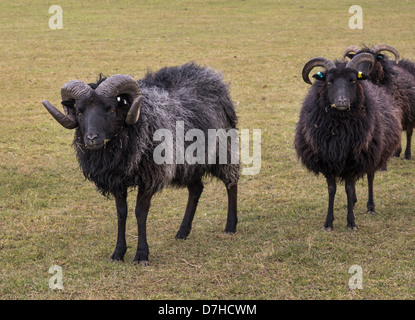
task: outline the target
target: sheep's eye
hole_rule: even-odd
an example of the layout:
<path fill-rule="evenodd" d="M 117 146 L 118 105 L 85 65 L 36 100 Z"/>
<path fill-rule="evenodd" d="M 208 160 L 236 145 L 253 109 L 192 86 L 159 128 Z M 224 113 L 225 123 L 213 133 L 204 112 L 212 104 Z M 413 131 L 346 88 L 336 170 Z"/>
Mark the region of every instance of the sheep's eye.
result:
<path fill-rule="evenodd" d="M 116 110 L 112 107 L 108 106 L 106 109 L 107 112 L 110 113 L 114 113 L 115 111 Z"/>
<path fill-rule="evenodd" d="M 82 112 L 80 111 L 78 111 L 77 114 L 77 116 L 82 116 Z"/>
<path fill-rule="evenodd" d="M 356 83 L 356 80 L 355 79 L 351 79 L 350 82 L 352 83 Z"/>
<path fill-rule="evenodd" d="M 122 97 L 117 97 L 117 101 L 118 103 L 123 105 L 127 105 L 127 100 L 125 99 L 120 98 Z"/>
<path fill-rule="evenodd" d="M 328 81 L 327 84 L 330 85 L 334 82 L 331 81 Z"/>

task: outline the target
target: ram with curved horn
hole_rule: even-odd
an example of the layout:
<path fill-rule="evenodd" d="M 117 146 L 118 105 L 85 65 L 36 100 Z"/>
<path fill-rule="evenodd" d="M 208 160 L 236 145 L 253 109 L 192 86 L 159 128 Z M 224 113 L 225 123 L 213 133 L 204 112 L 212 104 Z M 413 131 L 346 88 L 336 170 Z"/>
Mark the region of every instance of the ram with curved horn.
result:
<path fill-rule="evenodd" d="M 353 58 L 355 54 L 360 53 L 371 53 L 373 54 L 375 59 L 379 61 L 385 57 L 380 53 L 383 51 L 387 51 L 394 54 L 395 59 L 395 63 L 398 64 L 400 59 L 400 57 L 399 52 L 393 47 L 385 44 L 381 44 L 376 46 L 375 46 L 370 49 L 364 46 L 361 50 L 358 46 L 354 45 L 351 45 L 346 48 L 343 53 L 343 57 L 345 58 L 346 57 Z"/>
<path fill-rule="evenodd" d="M 372 54 L 375 59 L 375 65 L 370 73 L 370 81 L 384 89 L 387 94 L 391 96 L 393 101 L 402 111 L 402 117 L 401 122 L 403 131 L 406 131 L 406 149 L 404 153 L 404 159 L 411 159 L 411 143 L 413 131 L 415 124 L 415 64 L 411 61 L 407 59 L 401 59 L 398 51 L 392 46 L 385 44 L 380 44 L 371 48 L 367 47 L 359 48 L 353 45 L 346 48 L 343 54 L 344 58 L 348 57 L 352 58 L 361 54 L 368 53 Z M 381 53 L 385 51 L 394 54 L 394 60 L 389 60 L 387 56 Z M 399 157 L 403 149 L 399 145 L 394 155 Z"/>
<path fill-rule="evenodd" d="M 327 214 L 323 229 L 329 231 L 333 229 L 334 213 L 334 200 L 338 181 L 344 181 L 347 198 L 347 228 L 357 230 L 354 213 L 354 205 L 356 201 L 355 182 L 367 174 L 368 184 L 368 193 L 367 212 L 373 214 L 375 210 L 373 194 L 373 184 L 375 172 L 384 167 L 400 141 L 400 109 L 393 106 L 389 97 L 379 88 L 367 80 L 369 76 L 362 71 L 363 65 L 369 73 L 374 64 L 373 54 L 368 53 L 357 55 L 348 62 L 332 61 L 321 57 L 311 59 L 304 66 L 302 75 L 305 82 L 310 84 L 309 74 L 316 66 L 324 69 L 313 75 L 314 81 L 303 103 L 296 129 L 295 138 L 295 148 L 298 156 L 305 167 L 316 174 L 323 174 L 327 181 L 329 197 Z"/>
<path fill-rule="evenodd" d="M 139 187 L 135 212 L 138 228 L 138 240 L 137 249 L 133 262 L 147 265 L 149 252 L 146 235 L 146 222 L 152 196 L 167 186 L 186 187 L 189 193 L 188 202 L 181 225 L 176 235 L 176 239 L 184 239 L 189 235 L 197 205 L 203 189 L 203 178 L 209 175 L 217 177 L 226 185 L 228 200 L 228 208 L 225 232 L 230 233 L 236 232 L 237 218 L 237 185 L 239 177 L 239 164 L 231 160 L 234 143 L 229 143 L 227 152 L 228 162 L 219 161 L 219 148 L 216 144 L 216 162 L 212 162 L 210 149 L 204 145 L 196 151 L 209 150 L 209 162 L 199 160 L 208 157 L 208 153 L 197 156 L 198 161 L 176 161 L 174 155 L 171 160 L 168 155 L 184 154 L 185 150 L 194 141 L 173 144 L 176 140 L 177 126 L 186 131 L 196 129 L 207 137 L 210 130 L 236 130 L 237 117 L 228 90 L 220 74 L 208 68 L 200 67 L 192 62 L 178 67 L 166 67 L 155 73 L 148 72 L 145 77 L 137 81 L 130 76 L 121 74 L 99 79 L 97 83 L 86 84 L 78 80 L 69 81 L 60 89 L 64 114 L 46 100 L 42 101 L 44 106 L 57 122 L 67 129 L 76 129 L 73 143 L 79 163 L 85 177 L 94 182 L 100 192 L 106 195 L 112 195 L 115 199 L 118 221 L 118 232 L 116 246 L 110 261 L 123 261 L 127 248 L 125 234 L 127 211 L 127 192 L 130 187 Z"/>

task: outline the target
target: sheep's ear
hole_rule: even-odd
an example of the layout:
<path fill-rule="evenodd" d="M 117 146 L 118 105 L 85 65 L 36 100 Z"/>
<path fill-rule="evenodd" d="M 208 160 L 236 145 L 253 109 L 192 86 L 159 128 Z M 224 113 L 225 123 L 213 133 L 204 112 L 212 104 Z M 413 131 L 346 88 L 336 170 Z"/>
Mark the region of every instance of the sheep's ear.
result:
<path fill-rule="evenodd" d="M 379 54 L 376 56 L 376 60 L 379 61 L 381 61 L 384 57 L 384 55 L 383 54 Z"/>
<path fill-rule="evenodd" d="M 357 79 L 360 80 L 365 80 L 369 79 L 369 76 L 368 76 L 362 72 L 360 71 L 358 71 L 357 75 Z"/>
<path fill-rule="evenodd" d="M 315 74 L 312 77 L 318 80 L 325 81 L 326 79 L 326 75 L 323 73 L 319 72 Z"/>
<path fill-rule="evenodd" d="M 62 105 L 68 108 L 73 109 L 75 106 L 75 100 L 71 99 L 72 100 L 65 100 L 61 102 Z"/>

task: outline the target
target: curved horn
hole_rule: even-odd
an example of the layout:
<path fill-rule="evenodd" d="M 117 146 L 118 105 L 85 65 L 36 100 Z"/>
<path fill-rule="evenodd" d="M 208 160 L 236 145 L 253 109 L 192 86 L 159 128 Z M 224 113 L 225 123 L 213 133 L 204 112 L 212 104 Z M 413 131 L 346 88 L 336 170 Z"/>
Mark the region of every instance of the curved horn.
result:
<path fill-rule="evenodd" d="M 77 80 L 73 80 L 62 86 L 61 91 L 61 96 L 63 101 L 68 100 L 77 100 L 85 97 L 89 95 L 92 91 L 90 87 L 81 81 Z M 64 127 L 68 129 L 72 129 L 77 128 L 78 124 L 75 117 L 73 113 L 69 111 L 67 107 L 63 106 L 65 114 L 61 112 L 48 101 L 43 99 L 42 103 L 48 111 L 54 118 L 57 121 Z"/>
<path fill-rule="evenodd" d="M 121 94 L 126 94 L 131 96 L 134 100 L 141 95 L 141 91 L 136 80 L 130 76 L 121 74 L 117 74 L 109 77 L 98 86 L 95 90 L 97 94 L 102 95 L 108 97 L 115 97 Z"/>
<path fill-rule="evenodd" d="M 75 118 L 70 115 L 69 114 L 65 115 L 52 105 L 49 101 L 43 99 L 42 103 L 44 106 L 53 117 L 58 122 L 64 127 L 68 129 L 73 129 L 77 127 L 78 125 L 77 120 L 76 122 Z"/>
<path fill-rule="evenodd" d="M 370 50 L 373 54 L 377 55 L 378 54 L 382 51 L 388 51 L 394 54 L 395 58 L 395 63 L 398 64 L 399 62 L 400 56 L 397 50 L 391 46 L 385 44 L 381 44 L 376 46 L 375 46 Z"/>
<path fill-rule="evenodd" d="M 348 54 L 352 52 L 356 53 L 361 49 L 355 45 L 351 45 L 349 46 L 344 50 L 343 54 L 343 58 L 346 58 L 347 54 Z"/>
<path fill-rule="evenodd" d="M 92 88 L 83 82 L 79 80 L 72 80 L 62 86 L 61 91 L 61 96 L 63 101 L 73 99 L 78 100 L 87 96 L 92 92 Z"/>
<path fill-rule="evenodd" d="M 127 125 L 134 125 L 137 123 L 140 113 L 141 103 L 143 98 L 144 97 L 140 96 L 134 100 L 127 114 L 125 121 Z"/>
<path fill-rule="evenodd" d="M 142 97 L 141 91 L 139 86 L 137 82 L 133 77 L 126 75 L 119 74 L 111 76 L 99 85 L 97 89 L 95 90 L 97 94 L 102 95 L 108 97 L 115 97 L 121 94 L 126 94 L 131 98 L 132 104 L 128 113 L 126 117 L 125 122 L 129 125 L 133 125 L 137 123 L 139 117 L 141 105 Z"/>
<path fill-rule="evenodd" d="M 309 84 L 313 84 L 312 83 L 309 79 L 309 74 L 312 69 L 316 67 L 323 67 L 328 71 L 334 68 L 336 68 L 335 64 L 329 60 L 323 57 L 318 57 L 311 59 L 305 64 L 303 68 L 302 75 L 304 81 Z"/>
<path fill-rule="evenodd" d="M 373 55 L 370 53 L 363 53 L 356 55 L 346 64 L 346 68 L 349 68 L 357 71 L 358 65 L 364 62 L 368 62 L 370 63 L 370 67 L 368 69 L 367 74 L 370 74 L 375 62 Z"/>

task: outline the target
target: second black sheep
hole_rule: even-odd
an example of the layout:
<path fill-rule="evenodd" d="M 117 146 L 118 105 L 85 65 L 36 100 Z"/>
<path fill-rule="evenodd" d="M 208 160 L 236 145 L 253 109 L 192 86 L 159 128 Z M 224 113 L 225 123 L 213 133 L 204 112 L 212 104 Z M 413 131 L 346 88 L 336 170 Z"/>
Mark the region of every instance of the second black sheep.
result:
<path fill-rule="evenodd" d="M 338 61 L 333 62 L 325 58 L 313 58 L 305 64 L 302 74 L 305 82 L 312 85 L 303 103 L 296 129 L 295 140 L 295 146 L 297 154 L 306 168 L 318 175 L 323 174 L 327 180 L 329 198 L 327 214 L 323 229 L 330 231 L 333 227 L 334 216 L 333 212 L 337 181 L 344 181 L 347 198 L 347 227 L 357 231 L 354 213 L 354 205 L 357 200 L 355 189 L 356 180 L 366 175 L 368 180 L 368 192 L 367 213 L 375 213 L 375 207 L 373 193 L 373 184 L 375 172 L 385 167 L 388 160 L 393 154 L 400 143 L 401 133 L 401 109 L 397 107 L 391 102 L 391 98 L 381 88 L 366 80 L 368 76 L 360 70 L 360 64 L 367 63 L 369 74 L 375 62 L 372 54 L 367 53 L 358 55 L 347 63 Z M 309 78 L 309 73 L 316 67 L 323 67 L 325 71 L 316 73 L 313 77 L 317 80 L 312 84 Z"/>

